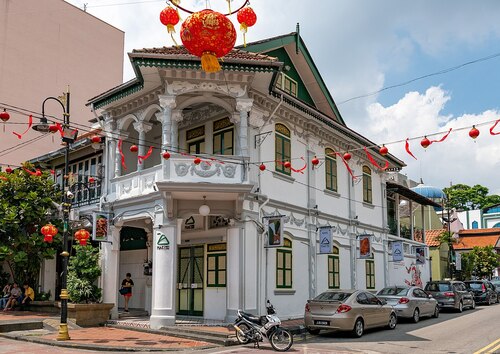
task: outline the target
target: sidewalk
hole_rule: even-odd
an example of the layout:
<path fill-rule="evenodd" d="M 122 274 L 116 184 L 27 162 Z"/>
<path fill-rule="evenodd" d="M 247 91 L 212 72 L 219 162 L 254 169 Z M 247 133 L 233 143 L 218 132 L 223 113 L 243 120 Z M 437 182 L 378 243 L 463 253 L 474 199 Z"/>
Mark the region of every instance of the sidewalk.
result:
<path fill-rule="evenodd" d="M 234 341 L 234 329 L 230 328 L 227 324 L 209 325 L 187 323 L 175 326 L 159 331 L 149 329 L 149 317 L 140 317 L 127 321 L 119 321 L 111 326 L 82 328 L 68 321 L 69 334 L 71 339 L 67 341 L 57 341 L 60 317 L 53 314 L 15 311 L 7 312 L 0 312 L 0 335 L 8 338 L 64 347 L 103 351 L 168 351 L 197 350 L 220 347 L 226 342 Z M 300 333 L 302 329 L 303 319 L 283 321 L 283 326 L 288 328 L 295 333 Z M 222 339 L 220 341 L 212 342 L 206 340 L 214 336 Z"/>

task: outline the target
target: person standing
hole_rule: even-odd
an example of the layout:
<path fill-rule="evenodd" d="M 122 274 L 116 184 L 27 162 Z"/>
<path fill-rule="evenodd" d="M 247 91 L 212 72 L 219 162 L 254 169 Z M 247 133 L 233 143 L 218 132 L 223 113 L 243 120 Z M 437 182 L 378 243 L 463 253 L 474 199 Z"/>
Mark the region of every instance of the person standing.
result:
<path fill-rule="evenodd" d="M 126 290 L 120 293 L 122 293 L 123 294 L 125 303 L 124 306 L 124 310 L 125 312 L 129 312 L 128 305 L 129 301 L 132 296 L 132 288 L 134 285 L 133 279 L 132 281 L 131 277 L 131 273 L 126 273 L 126 277 L 122 282 L 121 286 L 123 287 L 121 288 Z"/>
<path fill-rule="evenodd" d="M 24 289 L 25 289 L 24 296 L 20 304 L 20 310 L 25 310 L 28 305 L 33 301 L 34 301 L 35 294 L 33 289 L 31 288 L 27 282 L 26 281 L 23 285 Z"/>

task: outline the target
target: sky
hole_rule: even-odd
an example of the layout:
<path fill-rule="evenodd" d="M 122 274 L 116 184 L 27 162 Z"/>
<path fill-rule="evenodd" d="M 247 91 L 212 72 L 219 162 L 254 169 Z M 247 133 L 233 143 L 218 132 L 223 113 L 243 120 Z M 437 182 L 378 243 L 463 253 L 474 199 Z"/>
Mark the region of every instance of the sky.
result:
<path fill-rule="evenodd" d="M 257 23 L 247 32 L 247 42 L 255 41 L 293 32 L 299 22 L 301 35 L 347 126 L 378 144 L 385 144 L 391 153 L 408 165 L 401 171 L 411 179 L 442 188 L 459 183 L 470 185 L 480 184 L 489 188 L 490 194 L 500 194 L 500 183 L 497 176 L 500 171 L 500 135 L 492 136 L 488 130 L 500 116 L 499 100 L 500 88 L 500 1 L 492 0 L 424 0 L 414 1 L 388 0 L 276 0 L 272 1 L 252 0 L 251 5 L 257 15 Z M 166 1 L 144 0 L 69 0 L 68 2 L 82 9 L 87 3 L 87 12 L 109 23 L 125 32 L 125 52 L 137 48 L 169 46 L 174 45 L 165 28 L 159 21 L 159 14 L 166 5 Z M 227 12 L 227 0 L 200 1 L 181 0 L 181 5 L 193 10 L 200 10 L 209 5 L 212 9 Z M 420 146 L 420 140 L 425 135 L 438 141 L 451 127 L 452 131 L 445 141 L 433 144 L 425 150 Z M 124 81 L 134 78 L 128 58 L 125 57 Z M 467 135 L 473 124 L 481 131 L 479 137 L 474 140 Z M 410 156 L 405 150 L 405 138 L 409 138 L 410 150 L 417 159 Z M 241 6 L 244 0 L 231 0 L 233 9 Z M 239 34 L 237 45 L 244 42 Z M 180 13 L 183 20 L 188 16 L 184 13 Z M 237 24 L 236 17 L 232 16 L 233 23 Z M 494 131 L 500 132 L 500 123 Z M 177 32 L 176 40 L 181 43 Z"/>

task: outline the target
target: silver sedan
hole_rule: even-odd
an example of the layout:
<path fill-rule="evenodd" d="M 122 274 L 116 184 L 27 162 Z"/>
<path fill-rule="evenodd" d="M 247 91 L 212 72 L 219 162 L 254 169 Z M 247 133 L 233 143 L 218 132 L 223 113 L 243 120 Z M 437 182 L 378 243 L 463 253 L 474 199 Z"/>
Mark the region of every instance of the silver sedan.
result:
<path fill-rule="evenodd" d="M 437 302 L 433 297 L 422 290 L 421 288 L 412 286 L 393 286 L 384 288 L 377 293 L 377 297 L 385 300 L 390 305 L 392 305 L 396 312 L 398 317 L 407 318 L 411 318 L 415 323 L 419 321 L 422 316 L 431 316 L 437 318 L 439 315 L 439 307 Z"/>

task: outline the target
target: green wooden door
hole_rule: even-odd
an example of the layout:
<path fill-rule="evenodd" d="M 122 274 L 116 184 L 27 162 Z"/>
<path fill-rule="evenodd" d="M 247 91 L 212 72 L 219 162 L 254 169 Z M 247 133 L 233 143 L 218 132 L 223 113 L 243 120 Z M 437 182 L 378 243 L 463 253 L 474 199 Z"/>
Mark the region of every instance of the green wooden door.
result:
<path fill-rule="evenodd" d="M 203 277 L 204 273 L 204 246 L 195 246 L 197 247 L 179 248 L 178 273 L 178 290 L 177 315 L 203 316 L 203 293 L 204 281 Z"/>

